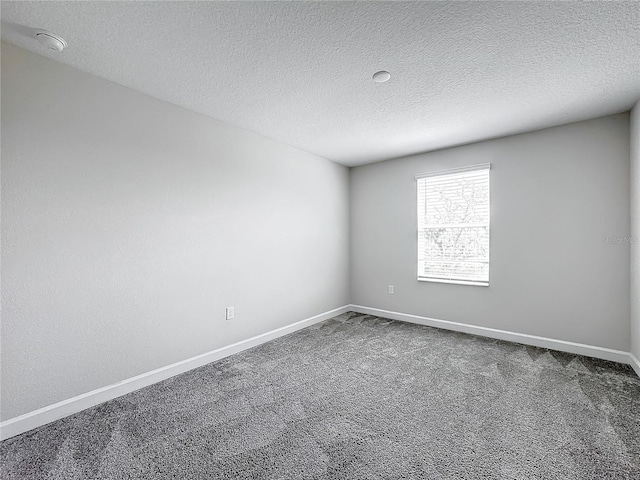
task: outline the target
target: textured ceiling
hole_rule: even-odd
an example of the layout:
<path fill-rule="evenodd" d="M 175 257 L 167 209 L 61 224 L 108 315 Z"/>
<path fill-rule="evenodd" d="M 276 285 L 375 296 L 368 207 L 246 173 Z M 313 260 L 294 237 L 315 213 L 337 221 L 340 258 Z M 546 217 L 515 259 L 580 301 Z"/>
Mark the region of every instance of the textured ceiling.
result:
<path fill-rule="evenodd" d="M 58 2 L 2 1 L 3 38 L 9 42 L 169 102 L 266 135 L 347 165 L 353 165 L 625 111 L 640 97 L 640 2 L 115 2 Z M 64 37 L 70 45 L 61 55 L 50 52 L 11 23 L 50 30 Z M 392 72 L 392 79 L 383 85 L 372 82 L 371 74 L 382 69 Z"/>

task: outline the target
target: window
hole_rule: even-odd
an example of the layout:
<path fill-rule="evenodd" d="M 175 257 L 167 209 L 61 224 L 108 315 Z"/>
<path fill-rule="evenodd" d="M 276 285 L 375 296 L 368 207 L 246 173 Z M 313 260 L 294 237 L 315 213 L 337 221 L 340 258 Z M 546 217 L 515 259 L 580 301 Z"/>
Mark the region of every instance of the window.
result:
<path fill-rule="evenodd" d="M 490 183 L 489 178 L 490 164 L 483 164 L 468 167 L 417 175 L 418 280 L 488 286 L 489 282 L 490 212 Z"/>

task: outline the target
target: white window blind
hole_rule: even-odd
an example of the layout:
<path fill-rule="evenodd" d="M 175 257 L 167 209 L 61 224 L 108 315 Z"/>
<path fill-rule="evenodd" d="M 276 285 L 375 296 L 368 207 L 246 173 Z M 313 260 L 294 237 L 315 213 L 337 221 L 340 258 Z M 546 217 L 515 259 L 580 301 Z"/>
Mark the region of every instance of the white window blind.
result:
<path fill-rule="evenodd" d="M 418 266 L 418 280 L 477 285 L 489 285 L 490 213 L 490 163 L 462 168 L 429 173 L 416 176 L 417 186 Z"/>

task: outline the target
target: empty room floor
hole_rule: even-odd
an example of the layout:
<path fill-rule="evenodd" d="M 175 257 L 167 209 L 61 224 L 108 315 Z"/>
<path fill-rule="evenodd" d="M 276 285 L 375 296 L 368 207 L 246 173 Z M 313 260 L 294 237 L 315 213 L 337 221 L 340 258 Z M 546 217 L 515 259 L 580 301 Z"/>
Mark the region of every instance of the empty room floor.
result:
<path fill-rule="evenodd" d="M 307 479 L 640 479 L 640 378 L 626 365 L 349 312 L 247 351 L 207 365 L 2 442 L 0 472 L 3 479 Z"/>

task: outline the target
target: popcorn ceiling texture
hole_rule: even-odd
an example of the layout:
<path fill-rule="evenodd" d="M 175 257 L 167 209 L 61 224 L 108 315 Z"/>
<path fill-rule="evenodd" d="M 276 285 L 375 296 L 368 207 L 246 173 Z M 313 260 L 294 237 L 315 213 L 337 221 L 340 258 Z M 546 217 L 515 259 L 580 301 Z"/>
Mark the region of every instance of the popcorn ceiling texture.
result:
<path fill-rule="evenodd" d="M 631 298 L 631 352 L 639 362 L 640 360 L 640 101 L 631 112 L 630 125 L 630 159 L 631 163 L 630 172 L 631 202 L 631 240 L 629 246 L 630 250 Z M 636 368 L 640 368 L 639 363 Z"/>
<path fill-rule="evenodd" d="M 640 378 L 626 365 L 348 312 L 343 315 L 111 401 L 0 443 L 0 472 L 3 479 L 303 479 L 478 479 L 519 478 L 552 480 L 637 479 L 640 475 Z"/>
<path fill-rule="evenodd" d="M 260 133 L 349 166 L 626 111 L 640 98 L 640 2 L 129 2 L 2 2 L 2 21 L 55 31 L 66 39 L 70 47 L 61 54 L 49 53 L 36 41 L 3 24 L 3 38 L 9 42 L 172 103 Z M 393 76 L 387 84 L 375 84 L 370 77 L 378 70 L 389 70 Z"/>

